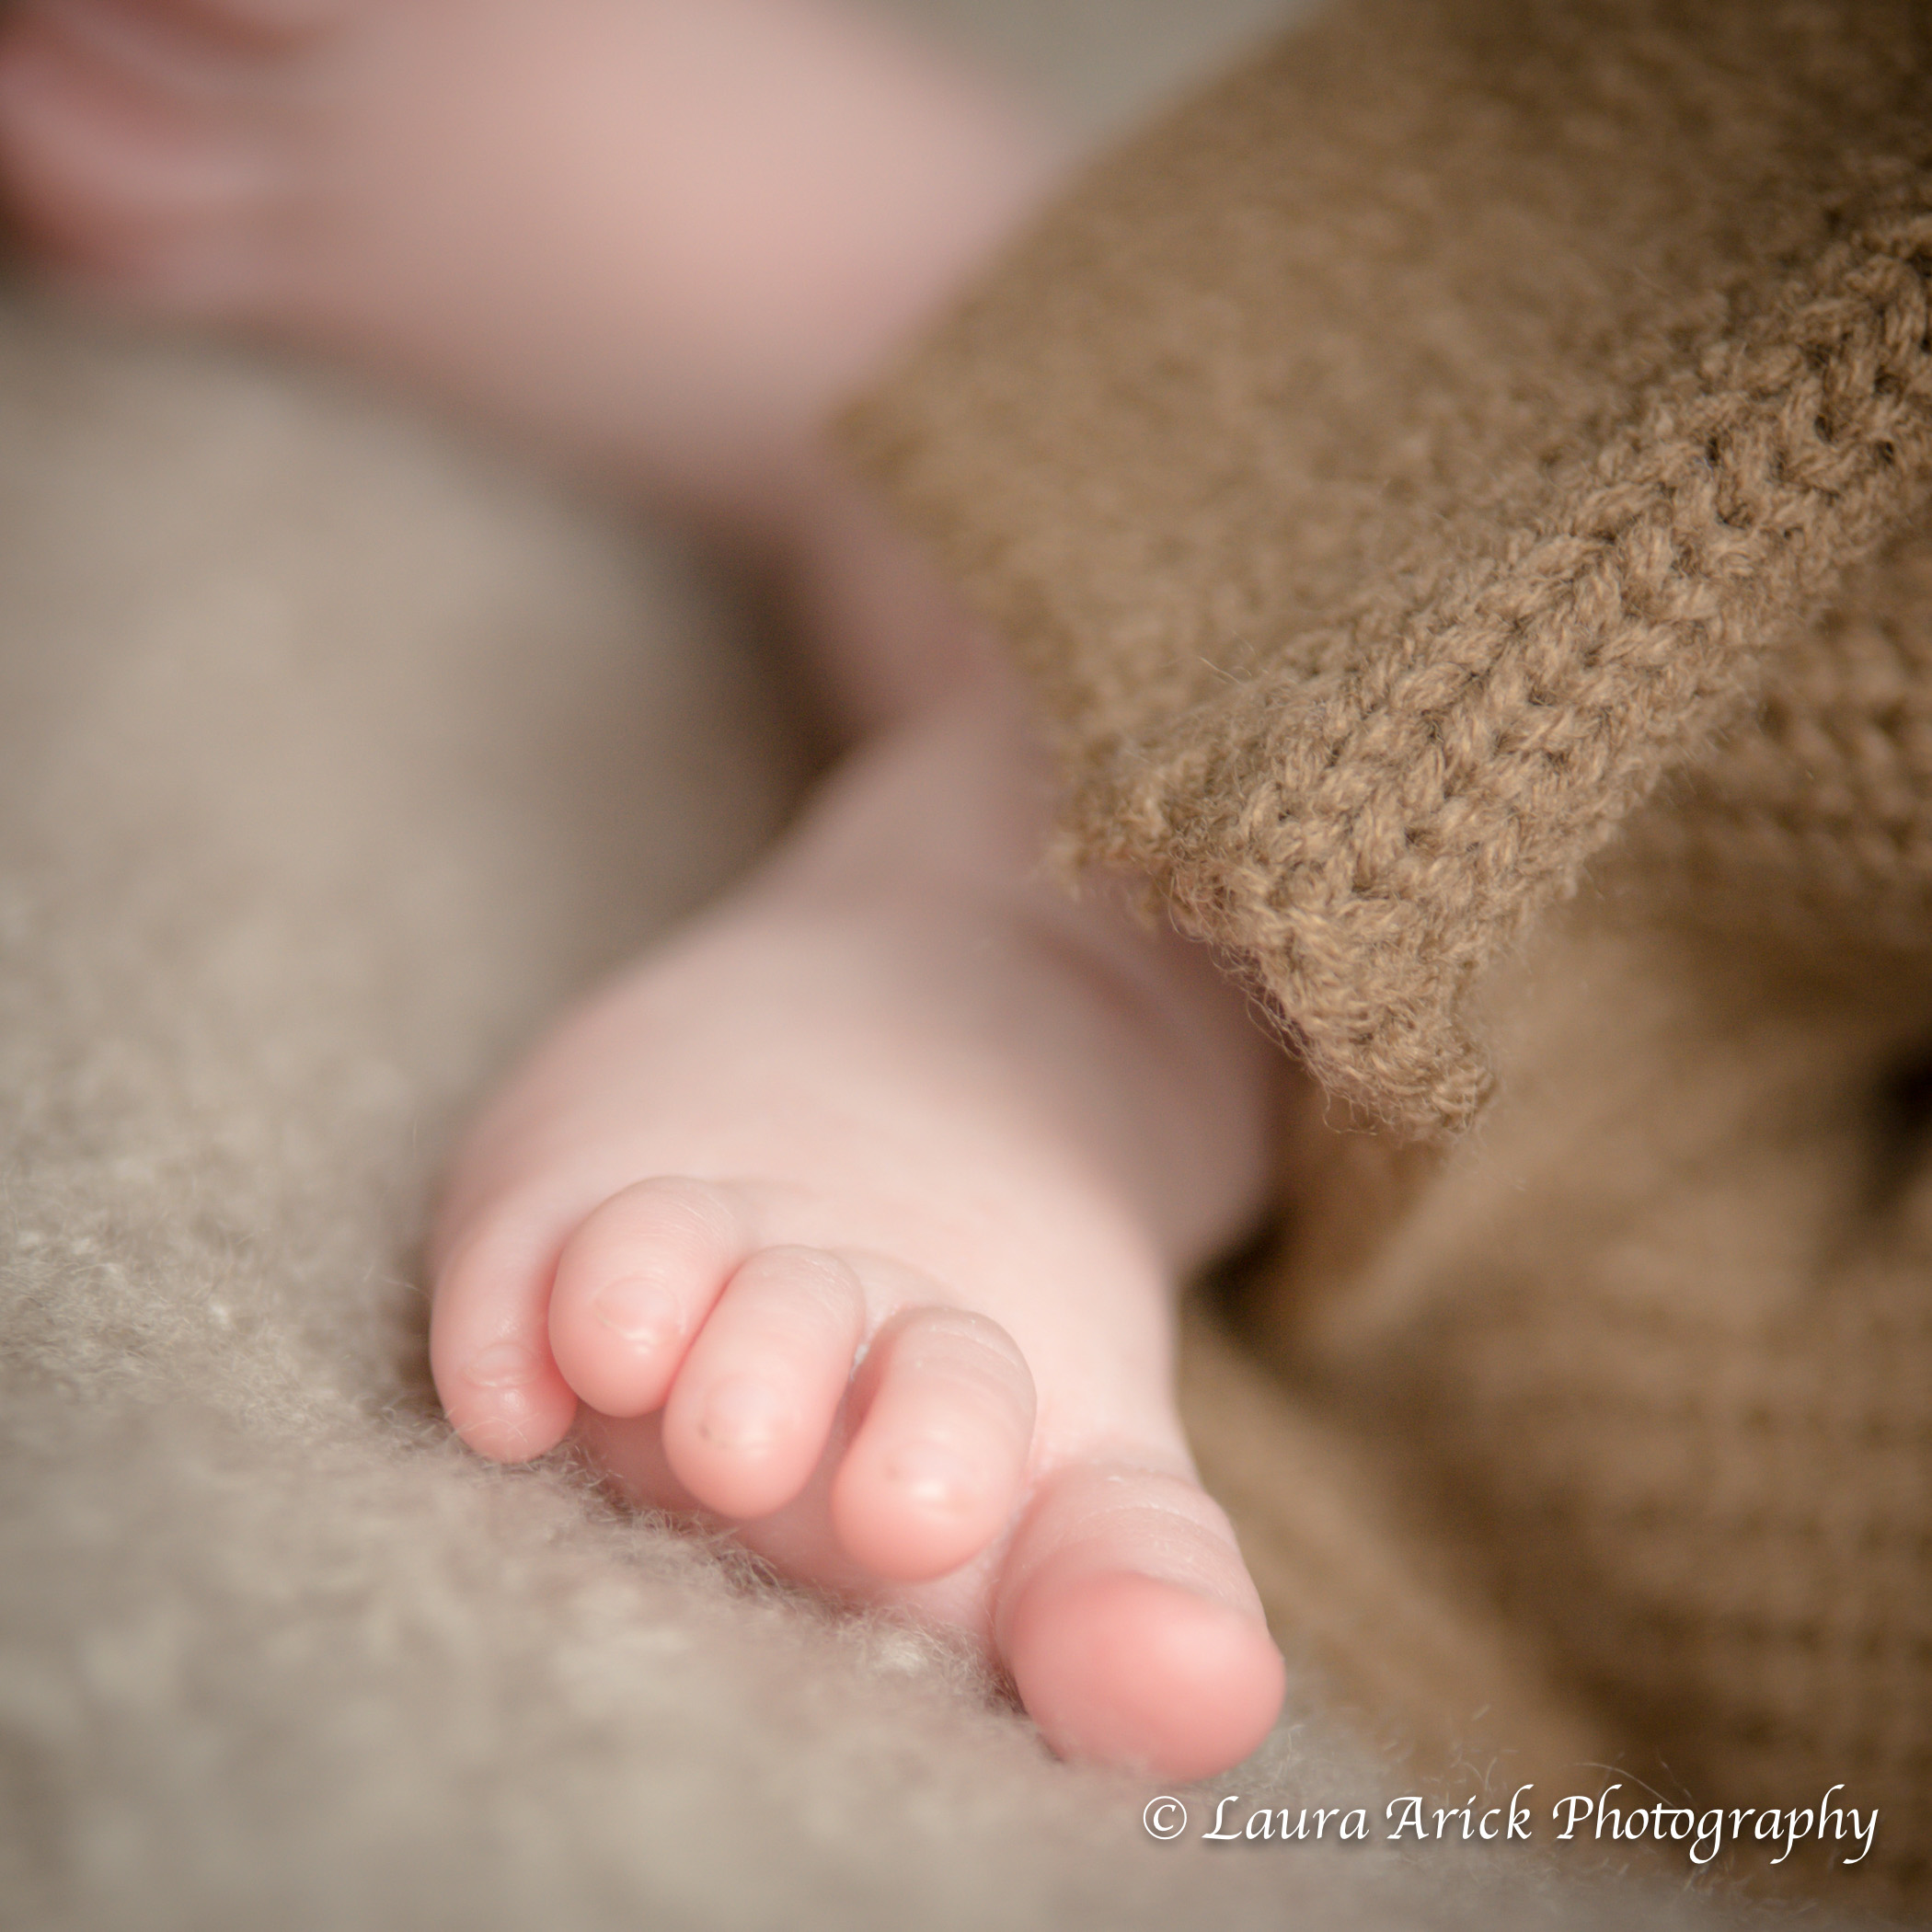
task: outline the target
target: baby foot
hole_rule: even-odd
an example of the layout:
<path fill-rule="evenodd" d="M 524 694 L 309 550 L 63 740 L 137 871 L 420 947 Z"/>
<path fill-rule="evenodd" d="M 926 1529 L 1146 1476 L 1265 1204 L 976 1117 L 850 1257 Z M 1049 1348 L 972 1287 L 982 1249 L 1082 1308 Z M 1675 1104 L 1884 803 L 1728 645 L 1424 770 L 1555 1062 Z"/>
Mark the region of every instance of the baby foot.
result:
<path fill-rule="evenodd" d="M 988 90 L 830 0 L 17 0 L 0 12 L 0 179 L 16 217 L 70 279 L 93 293 L 179 318 L 237 324 L 358 354 L 737 527 L 767 471 L 1031 202 L 1053 160 L 1046 144 Z"/>
<path fill-rule="evenodd" d="M 890 1604 L 960 1627 L 996 1653 L 1054 1748 L 1184 1778 L 1225 1768 L 1259 1744 L 1279 1707 L 1282 1672 L 1225 1519 L 1196 1485 L 1168 1393 L 1170 1278 L 1240 1233 L 1264 1191 L 1271 1044 L 1251 1029 L 1241 1000 L 1190 949 L 1026 880 L 1038 838 L 1040 778 L 1004 709 L 960 706 L 855 760 L 788 850 L 732 904 L 594 1002 L 549 1041 L 482 1124 L 460 1164 L 436 1240 L 432 1363 L 453 1423 L 484 1455 L 517 1461 L 577 1432 L 624 1493 L 644 1504 L 722 1518 L 780 1570 L 857 1600 Z"/>

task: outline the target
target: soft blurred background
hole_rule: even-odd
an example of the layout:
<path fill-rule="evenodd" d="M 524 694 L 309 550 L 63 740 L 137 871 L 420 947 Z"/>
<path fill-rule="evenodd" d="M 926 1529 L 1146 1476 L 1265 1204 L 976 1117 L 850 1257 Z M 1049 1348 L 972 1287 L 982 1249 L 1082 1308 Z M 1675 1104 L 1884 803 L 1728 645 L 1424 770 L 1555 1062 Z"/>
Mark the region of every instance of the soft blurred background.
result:
<path fill-rule="evenodd" d="M 1226 61 L 1242 46 L 1306 7 L 1305 0 L 879 0 L 891 11 L 1022 78 L 1038 96 L 1091 138 L 1102 138 Z"/>

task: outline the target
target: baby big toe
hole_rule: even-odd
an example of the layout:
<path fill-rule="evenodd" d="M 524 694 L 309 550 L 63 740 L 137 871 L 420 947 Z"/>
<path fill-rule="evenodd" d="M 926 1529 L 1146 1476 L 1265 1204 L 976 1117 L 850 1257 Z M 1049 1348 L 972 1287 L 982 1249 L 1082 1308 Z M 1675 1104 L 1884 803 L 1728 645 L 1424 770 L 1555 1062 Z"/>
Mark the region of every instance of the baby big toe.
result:
<path fill-rule="evenodd" d="M 995 1322 L 959 1309 L 920 1308 L 903 1312 L 880 1330 L 861 1366 L 851 1396 L 856 1432 L 833 1485 L 831 1506 L 835 1535 L 847 1554 L 876 1576 L 896 1581 L 920 1581 L 945 1575 L 978 1554 L 1010 1520 L 1025 1470 L 1036 1408 L 1033 1382 L 1016 1344 Z"/>
<path fill-rule="evenodd" d="M 1091 1758 L 1181 1780 L 1206 1777 L 1233 1766 L 1259 1746 L 1280 1709 L 1285 1673 L 1225 1517 L 1193 1483 L 1155 1472 L 1101 1469 L 1070 1470 L 1046 1488 L 1021 1527 L 1007 1560 L 995 1615 L 995 1639 L 1024 1702 L 1049 1743 L 1064 1756 Z"/>
<path fill-rule="evenodd" d="M 675 1476 L 705 1506 L 729 1516 L 753 1520 L 776 1511 L 799 1496 L 820 1461 L 846 1389 L 864 1320 L 863 1293 L 850 1267 L 834 1254 L 800 1248 L 778 1248 L 755 1253 L 731 1278 L 687 1353 L 665 1408 L 662 1440 L 665 1455 Z"/>
<path fill-rule="evenodd" d="M 562 1376 L 590 1408 L 615 1418 L 644 1415 L 662 1406 L 693 1340 L 751 1247 L 739 1202 L 729 1190 L 693 1180 L 660 1179 L 636 1184 L 610 1197 L 585 1218 L 565 1246 L 557 1265 L 548 1308 L 549 1345 Z"/>

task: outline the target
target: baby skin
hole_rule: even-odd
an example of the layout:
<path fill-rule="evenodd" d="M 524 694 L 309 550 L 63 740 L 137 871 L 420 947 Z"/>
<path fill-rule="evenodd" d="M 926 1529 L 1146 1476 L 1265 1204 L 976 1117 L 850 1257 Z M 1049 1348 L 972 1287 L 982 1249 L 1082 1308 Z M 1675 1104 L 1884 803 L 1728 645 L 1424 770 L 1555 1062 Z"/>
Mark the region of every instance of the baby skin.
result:
<path fill-rule="evenodd" d="M 177 318 L 248 328 L 354 355 L 458 399 L 742 543 L 789 579 L 836 707 L 861 740 L 782 847 L 736 895 L 568 1018 L 488 1110 L 455 1164 L 432 1244 L 431 1364 L 453 1426 L 482 1455 L 516 1462 L 576 1438 L 628 1499 L 721 1523 L 788 1576 L 957 1628 L 999 1661 L 1053 1749 L 1181 1779 L 1225 1769 L 1260 1742 L 1279 1708 L 1283 1674 L 1225 1516 L 1197 1486 L 1170 1396 L 1172 1284 L 1252 1225 L 1268 1189 L 1277 1050 L 1200 951 L 1137 920 L 1104 882 L 1076 899 L 1038 879 L 1051 777 L 995 655 L 818 449 L 824 417 L 1043 192 L 1057 157 L 997 96 L 869 21 L 809 0 L 25 0 L 0 30 L 0 170 L 15 216 L 56 271 L 97 295 Z"/>

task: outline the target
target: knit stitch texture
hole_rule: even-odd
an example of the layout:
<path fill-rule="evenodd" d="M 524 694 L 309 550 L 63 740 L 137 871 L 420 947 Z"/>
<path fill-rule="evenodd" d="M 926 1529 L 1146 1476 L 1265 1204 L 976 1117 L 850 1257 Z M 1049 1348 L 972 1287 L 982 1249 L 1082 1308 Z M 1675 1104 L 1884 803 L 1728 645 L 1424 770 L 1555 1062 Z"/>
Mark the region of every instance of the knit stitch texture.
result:
<path fill-rule="evenodd" d="M 1276 1381 L 1227 1355 L 1196 1369 L 1190 1421 L 1282 1632 L 1411 1740 L 1441 1736 L 1441 1687 L 1491 1693 L 1500 1734 L 1532 1763 L 1580 1737 L 1637 1784 L 1736 1808 L 1815 1802 L 1835 1780 L 1885 1812 L 1880 1847 L 1858 1869 L 1744 1856 L 1758 1881 L 1920 1912 L 1932 1901 L 1932 17 L 1902 0 L 1361 0 L 1251 65 L 1098 173 L 851 423 L 852 444 L 1031 670 L 1067 759 L 1064 858 L 1136 869 L 1260 987 L 1317 1082 L 1287 1139 L 1282 1245 L 1248 1293 L 1244 1317 Z"/>
<path fill-rule="evenodd" d="M 1854 562 L 1921 511 L 1932 476 L 1932 187 L 1926 18 L 1910 5 L 1494 1 L 1454 9 L 1370 0 L 1239 76 L 1116 161 L 850 426 L 853 444 L 1037 673 L 1074 773 L 1064 856 L 1131 868 L 1155 880 L 1184 925 L 1249 966 L 1325 1083 L 1364 1113 L 1413 1133 L 1466 1126 L 1487 1078 L 1466 1012 L 1470 986 L 1668 773 L 1686 765 L 1763 693 L 1765 651 L 1816 615 Z"/>

